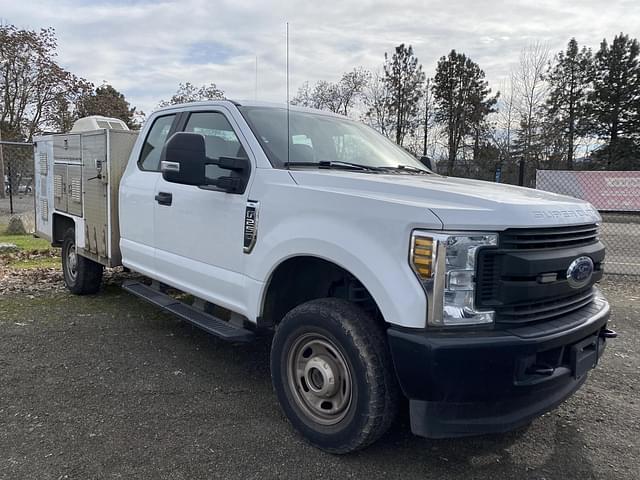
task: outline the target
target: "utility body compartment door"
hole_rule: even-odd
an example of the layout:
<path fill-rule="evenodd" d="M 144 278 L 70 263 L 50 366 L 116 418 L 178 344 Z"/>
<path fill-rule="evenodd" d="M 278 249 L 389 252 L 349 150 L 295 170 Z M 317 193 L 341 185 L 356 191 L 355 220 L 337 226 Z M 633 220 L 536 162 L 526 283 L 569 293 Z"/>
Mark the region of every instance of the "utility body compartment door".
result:
<path fill-rule="evenodd" d="M 68 208 L 68 196 L 66 191 L 67 179 L 67 164 L 55 164 L 53 171 L 53 187 L 54 209 L 63 212 L 67 212 Z"/>
<path fill-rule="evenodd" d="M 229 309 L 240 313 L 246 310 L 246 295 L 244 269 L 245 254 L 243 250 L 245 210 L 250 189 L 250 181 L 244 194 L 233 194 L 218 190 L 167 182 L 160 176 L 155 187 L 154 232 L 157 270 L 162 281 Z M 205 138 L 207 158 L 248 156 L 239 129 L 229 112 L 224 107 L 215 107 L 215 111 L 193 111 L 183 114 L 184 131 L 202 134 Z M 229 171 L 211 165 L 207 170 L 207 177 L 216 178 L 229 175 Z"/>

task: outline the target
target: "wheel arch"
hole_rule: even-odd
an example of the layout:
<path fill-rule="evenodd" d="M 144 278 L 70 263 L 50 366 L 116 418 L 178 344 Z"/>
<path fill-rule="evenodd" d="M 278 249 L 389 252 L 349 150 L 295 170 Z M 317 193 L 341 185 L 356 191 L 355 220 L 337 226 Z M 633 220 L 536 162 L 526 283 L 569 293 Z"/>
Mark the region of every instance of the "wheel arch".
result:
<path fill-rule="evenodd" d="M 327 259 L 317 255 L 307 254 L 291 255 L 281 260 L 272 270 L 265 285 L 261 299 L 259 323 L 267 327 L 277 325 L 287 312 L 299 305 L 311 300 L 328 297 L 346 299 L 356 304 L 371 315 L 375 320 L 384 323 L 385 319 L 377 301 L 363 282 L 348 269 L 332 260 Z"/>
<path fill-rule="evenodd" d="M 68 216 L 57 213 L 53 213 L 52 218 L 52 233 L 51 242 L 54 247 L 61 247 L 64 240 L 64 236 L 66 232 L 69 228 L 76 228 L 74 219 Z"/>

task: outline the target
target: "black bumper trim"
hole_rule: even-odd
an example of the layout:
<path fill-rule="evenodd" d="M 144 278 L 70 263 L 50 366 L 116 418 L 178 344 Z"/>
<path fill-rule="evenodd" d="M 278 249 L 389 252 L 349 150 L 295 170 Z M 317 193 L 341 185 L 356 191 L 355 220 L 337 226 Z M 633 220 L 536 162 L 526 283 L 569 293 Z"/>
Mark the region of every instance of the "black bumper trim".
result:
<path fill-rule="evenodd" d="M 488 404 L 474 404 L 435 402 L 429 402 L 417 400 L 410 400 L 410 417 L 412 434 L 429 438 L 449 438 L 496 433 L 504 433 L 525 426 L 534 419 L 549 411 L 553 410 L 579 389 L 588 377 L 586 375 L 578 380 L 569 383 L 545 396 L 535 399 L 527 398 L 519 402 L 510 401 Z"/>
<path fill-rule="evenodd" d="M 555 325 L 546 330 L 542 324 L 537 330 L 538 336 L 529 330 L 518 336 L 518 329 L 468 332 L 437 332 L 409 330 L 395 327 L 388 328 L 388 337 L 398 380 L 405 395 L 410 399 L 412 431 L 419 435 L 437 438 L 507 431 L 527 423 L 532 419 L 554 408 L 577 390 L 584 382 L 588 372 L 604 350 L 605 338 L 599 334 L 606 326 L 609 316 L 609 304 L 599 295 L 582 322 L 560 332 Z M 590 337 L 594 340 L 592 350 L 584 354 L 592 356 L 581 362 L 577 371 L 571 356 L 576 350 L 573 346 Z M 551 368 L 540 368 L 550 364 Z M 546 374 L 537 373 L 546 370 Z"/>

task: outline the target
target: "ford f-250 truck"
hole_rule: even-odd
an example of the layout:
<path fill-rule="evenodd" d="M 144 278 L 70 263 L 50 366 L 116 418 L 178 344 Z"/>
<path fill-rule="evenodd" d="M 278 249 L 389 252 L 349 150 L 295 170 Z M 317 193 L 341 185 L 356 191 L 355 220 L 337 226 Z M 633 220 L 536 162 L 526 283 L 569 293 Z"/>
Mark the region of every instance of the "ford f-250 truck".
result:
<path fill-rule="evenodd" d="M 257 333 L 272 331 L 271 366 L 273 386 L 287 418 L 308 442 L 326 451 L 345 454 L 378 440 L 393 421 L 402 395 L 409 399 L 411 430 L 418 435 L 437 438 L 506 431 L 523 425 L 562 402 L 583 384 L 614 332 L 608 329 L 609 306 L 594 284 L 602 278 L 605 252 L 599 237 L 600 214 L 584 201 L 530 189 L 437 175 L 411 155 L 365 125 L 327 112 L 254 103 L 218 101 L 166 107 L 152 114 L 138 136 L 106 124 L 96 130 L 38 138 L 36 150 L 38 232 L 61 248 L 65 284 L 76 295 L 98 292 L 104 266 L 121 265 L 151 280 L 125 282 L 123 288 L 222 338 L 237 342 L 253 340 Z M 175 291 L 186 292 L 192 301 L 171 294 Z"/>

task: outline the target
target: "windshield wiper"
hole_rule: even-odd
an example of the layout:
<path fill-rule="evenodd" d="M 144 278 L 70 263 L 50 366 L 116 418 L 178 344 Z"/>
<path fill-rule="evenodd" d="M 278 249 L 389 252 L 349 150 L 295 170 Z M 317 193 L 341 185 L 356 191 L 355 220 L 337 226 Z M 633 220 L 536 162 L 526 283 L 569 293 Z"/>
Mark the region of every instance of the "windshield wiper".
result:
<path fill-rule="evenodd" d="M 284 162 L 285 167 L 290 166 L 315 166 L 321 168 L 340 168 L 357 170 L 366 171 L 371 171 L 382 172 L 386 170 L 384 167 L 379 167 L 366 165 L 343 161 L 335 161 L 324 160 L 317 162 Z"/>
<path fill-rule="evenodd" d="M 393 167 L 383 167 L 384 169 L 398 171 L 405 171 L 415 173 L 425 174 L 429 174 L 433 173 L 431 171 L 412 166 L 408 165 L 404 165 L 400 164 L 400 165 Z"/>

